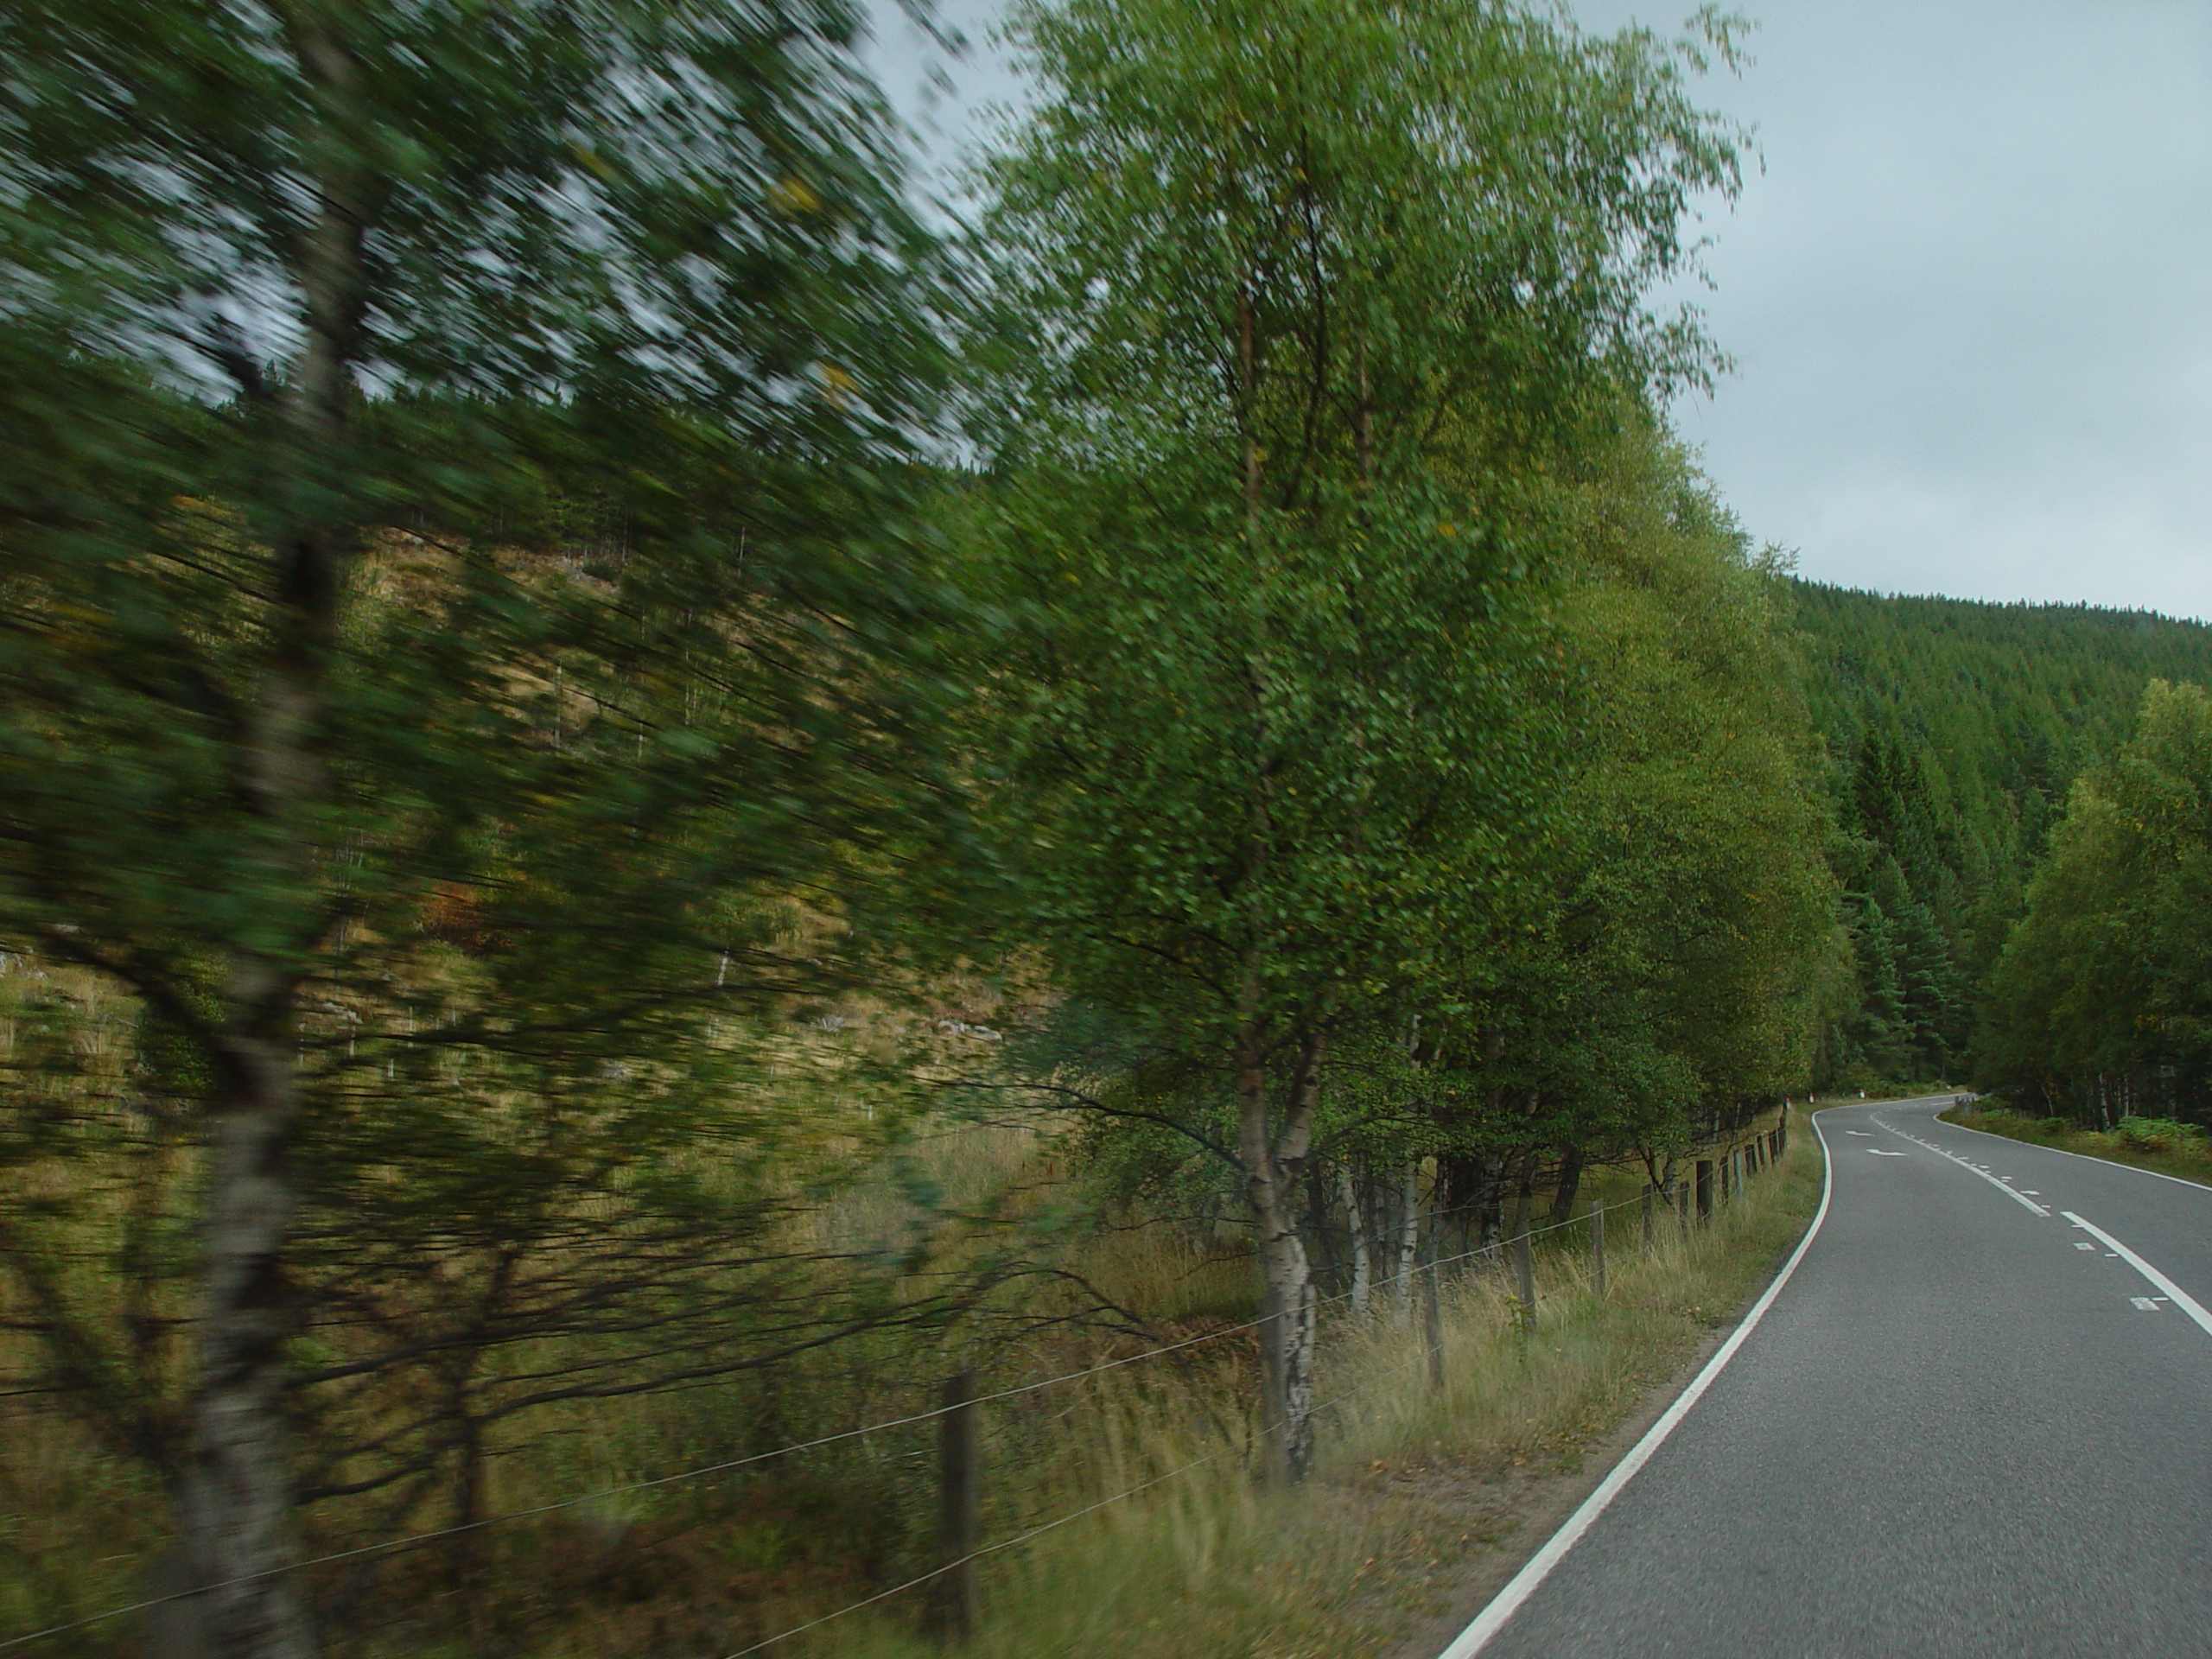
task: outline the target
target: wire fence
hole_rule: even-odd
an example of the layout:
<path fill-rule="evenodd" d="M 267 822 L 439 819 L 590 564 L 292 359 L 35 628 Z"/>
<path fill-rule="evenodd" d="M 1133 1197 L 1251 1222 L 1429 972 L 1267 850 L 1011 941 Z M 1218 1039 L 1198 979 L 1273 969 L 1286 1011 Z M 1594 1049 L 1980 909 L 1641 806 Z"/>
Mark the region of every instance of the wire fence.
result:
<path fill-rule="evenodd" d="M 447 1527 L 429 1529 L 297 1560 L 265 1571 L 149 1597 L 0 1641 L 2 1652 L 124 1617 L 268 1578 L 375 1555 L 391 1554 L 436 1541 L 615 1497 L 732 1471 L 863 1437 L 931 1421 L 958 1410 L 1033 1394 L 1259 1329 L 1277 1315 L 1266 1314 L 1135 1354 L 977 1395 L 957 1405 L 943 1405 L 759 1452 L 613 1485 Z M 837 1611 L 726 1656 L 739 1659 L 826 1623 L 890 1599 L 985 1556 L 1000 1553 L 1214 1461 L 1237 1448 L 1228 1446 L 1010 1539 L 991 1544 Z M 1416 1264 L 1415 1272 L 1424 1272 L 1489 1255 L 1605 1214 L 1650 1203 L 1657 1189 L 1649 1188 L 1635 1197 L 1533 1228 L 1525 1227 L 1474 1249 Z M 1315 1312 L 1353 1297 L 1357 1291 L 1348 1288 L 1318 1298 L 1310 1305 Z M 1422 1214 L 1431 1224 L 1481 1207 L 1478 1203 Z M 1355 1395 L 1379 1378 L 1372 1378 L 1355 1389 L 1308 1408 L 1313 1414 Z M 1425 1355 L 1377 1377 L 1425 1362 Z"/>
<path fill-rule="evenodd" d="M 721 1659 L 743 1659 L 963 1568 L 985 1557 L 1019 1548 L 1053 1530 L 1214 1463 L 1243 1448 L 1233 1443 L 1013 1536 L 967 1553 L 891 1587 L 722 1656 Z M 1423 1262 L 1420 1270 L 1427 1271 L 1511 1248 L 1514 1243 L 1622 1209 L 1643 1206 L 1648 1195 L 1643 1194 L 1539 1228 L 1525 1230 L 1456 1255 Z M 1380 1382 L 1430 1362 L 1429 1353 L 1424 1351 L 1374 1373 L 1357 1385 L 1307 1406 L 1304 1414 L 1310 1418 L 1360 1395 Z M 1263 1436 L 1286 1427 L 1288 1419 L 1277 1421 L 1262 1431 Z M 1351 1293 L 1340 1293 L 1315 1305 L 1342 1300 Z M 1264 1318 L 1236 1328 L 1248 1329 L 1266 1322 Z"/>

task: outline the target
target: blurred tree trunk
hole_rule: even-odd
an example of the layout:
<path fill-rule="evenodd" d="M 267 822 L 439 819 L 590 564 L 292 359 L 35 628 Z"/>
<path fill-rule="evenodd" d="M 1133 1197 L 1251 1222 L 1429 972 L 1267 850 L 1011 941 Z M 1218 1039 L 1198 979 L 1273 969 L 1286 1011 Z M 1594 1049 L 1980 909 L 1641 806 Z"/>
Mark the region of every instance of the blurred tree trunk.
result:
<path fill-rule="evenodd" d="M 1400 1318 L 1410 1319 L 1414 1306 L 1415 1268 L 1418 1255 L 1420 1215 L 1418 1198 L 1418 1160 L 1409 1159 L 1399 1168 L 1394 1213 L 1395 1224 L 1393 1283 Z"/>
<path fill-rule="evenodd" d="M 343 515 L 351 480 L 344 476 L 359 334 L 367 290 L 362 250 L 370 213 L 365 156 L 343 111 L 357 93 L 355 67 L 343 43 L 311 13 L 278 10 L 320 121 L 313 184 L 320 201 L 294 262 L 303 302 L 303 347 L 278 407 L 281 530 L 276 539 L 267 656 L 237 768 L 258 858 L 259 915 L 228 963 L 213 1093 L 194 1437 L 182 1494 L 187 1545 L 209 1592 L 207 1624 L 215 1652 L 244 1659 L 291 1659 L 314 1650 L 296 1591 L 283 1574 L 292 1497 L 283 1414 L 286 1342 L 294 1326 L 281 1264 L 284 1241 L 300 1198 L 284 1158 L 300 1103 L 295 993 L 325 925 L 317 880 L 327 802 L 326 683 L 354 531 Z"/>

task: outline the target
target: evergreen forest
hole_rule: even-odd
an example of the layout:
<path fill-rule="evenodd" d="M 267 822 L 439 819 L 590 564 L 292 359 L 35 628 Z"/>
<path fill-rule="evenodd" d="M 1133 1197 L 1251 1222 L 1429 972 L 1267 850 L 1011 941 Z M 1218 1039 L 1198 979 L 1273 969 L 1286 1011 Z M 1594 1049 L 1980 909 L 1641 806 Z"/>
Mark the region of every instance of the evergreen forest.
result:
<path fill-rule="evenodd" d="M 2148 613 L 1869 594 L 1793 583 L 1810 715 L 1823 743 L 1834 832 L 1832 856 L 1854 966 L 1855 985 L 1822 1042 L 1816 1081 L 1824 1089 L 1914 1079 L 1982 1082 L 2017 1090 L 2020 1083 L 2009 1001 L 1992 1006 L 1993 977 L 2077 783 L 2114 762 L 2131 740 L 2153 681 L 2212 684 L 2212 628 Z"/>
<path fill-rule="evenodd" d="M 665 1655 L 937 1650 L 977 1617 L 954 1569 L 1200 1468 L 1228 1516 L 1306 1491 L 1355 1440 L 1332 1378 L 1419 1325 L 1440 1389 L 1448 1318 L 1483 1319 L 1525 1376 L 1541 1246 L 1632 1206 L 1654 1252 L 1787 1153 L 1789 1100 L 1971 1078 L 2078 1119 L 2208 1109 L 2212 629 L 2143 614 L 1879 596 L 1806 583 L 1729 510 L 1666 414 L 1726 368 L 1723 343 L 1660 296 L 1700 270 L 1698 211 L 1732 200 L 1753 149 L 1699 90 L 1738 61 L 1732 20 L 1596 35 L 1534 0 L 1014 0 L 1004 27 L 1036 96 L 970 156 L 954 203 L 926 203 L 846 1 L 16 0 L 0 12 L 0 1634 L 67 1653 Z M 983 1504 L 944 1440 L 979 1399 L 1010 1487 Z M 1703 1293 L 1671 1285 L 1654 1305 L 1694 1335 Z"/>

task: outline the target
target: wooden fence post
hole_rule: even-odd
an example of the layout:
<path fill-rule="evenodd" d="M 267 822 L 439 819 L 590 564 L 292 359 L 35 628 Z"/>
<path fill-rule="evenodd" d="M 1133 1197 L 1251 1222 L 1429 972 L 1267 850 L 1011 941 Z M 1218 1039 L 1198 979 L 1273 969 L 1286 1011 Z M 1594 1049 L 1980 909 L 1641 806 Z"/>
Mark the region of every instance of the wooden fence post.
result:
<path fill-rule="evenodd" d="M 203 1601 L 189 1592 L 206 1581 L 195 1570 L 188 1552 L 179 1545 L 162 1553 L 148 1567 L 142 1580 L 143 1593 L 155 1604 L 148 1609 L 143 1624 L 141 1651 L 146 1659 L 207 1659 L 213 1651 L 207 1639 Z"/>
<path fill-rule="evenodd" d="M 972 1636 L 975 1619 L 975 1565 L 972 1557 L 979 1541 L 980 1484 L 973 1372 L 964 1368 L 946 1380 L 941 1399 L 939 1463 L 938 1573 L 931 1586 L 931 1624 L 937 1636 L 947 1645 L 964 1644 Z"/>
<path fill-rule="evenodd" d="M 1651 1249 L 1653 1236 L 1655 1184 L 1646 1181 L 1641 1197 L 1642 1245 L 1646 1253 Z"/>
<path fill-rule="evenodd" d="M 1533 1328 L 1535 1318 L 1535 1297 L 1529 1236 L 1525 1228 L 1513 1240 L 1513 1257 L 1518 1284 L 1521 1318 L 1524 1330 Z"/>
<path fill-rule="evenodd" d="M 1437 1258 L 1440 1244 L 1438 1224 L 1432 1218 L 1427 1250 L 1422 1269 L 1423 1313 L 1429 1382 L 1433 1390 L 1441 1391 L 1445 1382 L 1443 1351 L 1444 1342 Z"/>
<path fill-rule="evenodd" d="M 1698 1160 L 1694 1166 L 1694 1199 L 1696 1217 L 1701 1221 L 1710 1219 L 1713 1205 L 1713 1161 L 1709 1160 Z"/>
<path fill-rule="evenodd" d="M 1593 1208 L 1590 1217 L 1592 1254 L 1592 1278 L 1593 1294 L 1602 1299 L 1605 1292 L 1605 1213 L 1603 1206 Z"/>

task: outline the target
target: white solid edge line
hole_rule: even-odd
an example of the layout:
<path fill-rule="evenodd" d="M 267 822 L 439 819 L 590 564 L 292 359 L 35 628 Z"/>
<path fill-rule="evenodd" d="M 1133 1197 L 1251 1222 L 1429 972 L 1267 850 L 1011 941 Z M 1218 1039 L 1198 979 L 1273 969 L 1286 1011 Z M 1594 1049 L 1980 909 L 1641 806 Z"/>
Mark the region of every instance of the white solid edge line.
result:
<path fill-rule="evenodd" d="M 1823 1154 L 1823 1190 L 1816 1213 L 1792 1255 L 1738 1326 L 1683 1391 L 1573 1513 L 1437 1658 L 1473 1659 L 1510 1619 L 1661 1446 L 1754 1331 L 1809 1249 L 1828 1212 L 1834 1167 L 1833 1154 L 1815 1113 L 1811 1119 Z"/>
<path fill-rule="evenodd" d="M 2212 1314 L 2166 1275 L 2109 1234 L 2071 1211 L 2061 1211 L 2064 1217 L 2101 1241 L 2169 1298 L 2208 1334 L 2212 1334 Z"/>
<path fill-rule="evenodd" d="M 2095 1163 L 2105 1168 L 2120 1170 L 2187 1186 L 2201 1193 L 2212 1192 L 2212 1185 L 2094 1156 L 2031 1141 L 2024 1141 L 1957 1124 L 1946 1122 L 1945 1128 L 1983 1135 L 1986 1138 L 2004 1141 L 2008 1147 L 2025 1147 Z"/>

